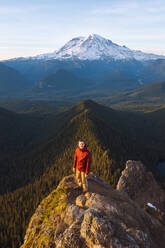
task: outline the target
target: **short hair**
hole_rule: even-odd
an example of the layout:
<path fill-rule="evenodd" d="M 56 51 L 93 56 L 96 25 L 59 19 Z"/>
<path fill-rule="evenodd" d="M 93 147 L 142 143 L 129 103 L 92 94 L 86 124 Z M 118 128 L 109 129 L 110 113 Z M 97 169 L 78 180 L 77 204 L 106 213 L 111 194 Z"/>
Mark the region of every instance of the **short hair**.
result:
<path fill-rule="evenodd" d="M 81 140 L 78 141 L 78 145 L 81 141 L 82 142 L 85 144 L 85 141 L 81 139 Z"/>

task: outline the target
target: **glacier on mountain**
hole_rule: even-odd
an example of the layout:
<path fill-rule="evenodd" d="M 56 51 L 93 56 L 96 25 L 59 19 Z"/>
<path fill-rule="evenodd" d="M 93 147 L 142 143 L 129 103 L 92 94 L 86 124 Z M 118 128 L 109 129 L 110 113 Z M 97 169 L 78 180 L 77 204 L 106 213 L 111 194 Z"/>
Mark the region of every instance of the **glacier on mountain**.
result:
<path fill-rule="evenodd" d="M 91 60 L 97 60 L 102 59 L 102 60 L 106 59 L 111 60 L 111 59 L 116 60 L 129 60 L 134 59 L 139 61 L 143 61 L 161 59 L 165 59 L 165 56 L 147 53 L 143 53 L 142 51 L 136 50 L 132 50 L 125 46 L 121 46 L 112 42 L 111 40 L 102 37 L 102 36 L 96 34 L 92 34 L 87 37 L 78 37 L 74 38 L 68 42 L 62 47 L 58 50 L 57 50 L 52 53 L 41 54 L 36 56 L 25 58 L 23 59 L 36 59 L 47 60 L 51 59 L 64 60 L 68 59 Z"/>

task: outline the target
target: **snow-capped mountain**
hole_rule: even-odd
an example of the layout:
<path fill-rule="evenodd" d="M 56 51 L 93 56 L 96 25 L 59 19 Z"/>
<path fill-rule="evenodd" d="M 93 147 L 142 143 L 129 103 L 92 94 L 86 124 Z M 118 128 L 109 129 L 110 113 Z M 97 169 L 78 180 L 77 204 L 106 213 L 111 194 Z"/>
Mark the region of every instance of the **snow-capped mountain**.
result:
<path fill-rule="evenodd" d="M 87 37 L 80 37 L 74 38 L 68 42 L 62 47 L 52 53 L 46 53 L 35 56 L 17 58 L 3 61 L 6 65 L 15 69 L 28 78 L 32 83 L 36 83 L 46 76 L 56 72 L 60 69 L 63 69 L 73 73 L 78 77 L 100 82 L 101 81 L 110 81 L 114 84 L 115 79 L 119 82 L 128 81 L 128 82 L 132 81 L 139 85 L 144 85 L 150 83 L 164 81 L 165 77 L 165 56 L 144 53 L 140 51 L 132 50 L 125 46 L 121 46 L 112 42 L 112 41 L 104 38 L 96 34 L 94 34 Z"/>
<path fill-rule="evenodd" d="M 99 35 L 95 34 L 93 34 L 86 37 L 80 37 L 74 38 L 68 42 L 62 47 L 58 50 L 57 50 L 52 53 L 43 54 L 31 57 L 26 58 L 29 59 L 40 59 L 44 60 L 55 59 L 61 60 L 72 59 L 76 58 L 80 60 L 92 60 L 107 59 L 122 60 L 126 60 L 135 59 L 139 61 L 143 61 L 161 59 L 165 59 L 165 56 L 158 55 L 154 54 L 144 53 L 140 51 L 136 50 L 132 50 L 125 46 L 121 46 L 112 42 L 111 40 L 104 38 Z"/>

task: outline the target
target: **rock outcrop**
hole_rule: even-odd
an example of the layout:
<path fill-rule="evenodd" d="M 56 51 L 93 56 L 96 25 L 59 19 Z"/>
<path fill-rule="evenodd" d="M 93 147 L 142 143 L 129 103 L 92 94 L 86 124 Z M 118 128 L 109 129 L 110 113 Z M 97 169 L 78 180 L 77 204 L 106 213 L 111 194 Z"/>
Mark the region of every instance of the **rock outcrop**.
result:
<path fill-rule="evenodd" d="M 32 247 L 41 248 L 125 248 L 163 248 L 165 243 L 165 226 L 160 223 L 157 219 L 151 216 L 128 196 L 126 193 L 115 190 L 109 185 L 102 180 L 98 176 L 91 173 L 88 177 L 89 192 L 83 193 L 76 183 L 73 175 L 67 176 L 59 183 L 58 187 L 47 196 L 39 205 L 31 219 L 24 239 L 24 243 L 20 248 L 28 248 Z"/>
<path fill-rule="evenodd" d="M 119 190 L 127 193 L 131 199 L 135 201 L 142 207 L 148 203 L 151 203 L 159 209 L 164 212 L 165 212 L 165 193 L 164 191 L 154 178 L 151 172 L 147 170 L 147 169 L 141 161 L 135 161 L 129 160 L 126 162 L 126 166 L 125 168 L 122 172 L 122 174 L 117 185 L 117 190 Z"/>

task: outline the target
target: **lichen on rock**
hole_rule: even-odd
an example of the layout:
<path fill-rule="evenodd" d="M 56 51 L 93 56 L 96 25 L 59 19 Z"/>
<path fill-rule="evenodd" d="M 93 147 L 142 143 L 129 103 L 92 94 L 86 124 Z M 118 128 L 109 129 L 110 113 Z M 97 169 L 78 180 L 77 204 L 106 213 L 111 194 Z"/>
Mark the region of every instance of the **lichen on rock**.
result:
<path fill-rule="evenodd" d="M 28 247 L 50 247 L 52 246 L 48 246 L 53 242 L 54 244 L 54 231 L 56 228 L 56 220 L 61 213 L 63 211 L 64 211 L 67 206 L 67 187 L 64 185 L 59 185 L 56 189 L 49 194 L 46 198 L 44 198 L 38 207 L 31 219 L 24 239 L 24 243 L 21 247 L 21 248 Z"/>

